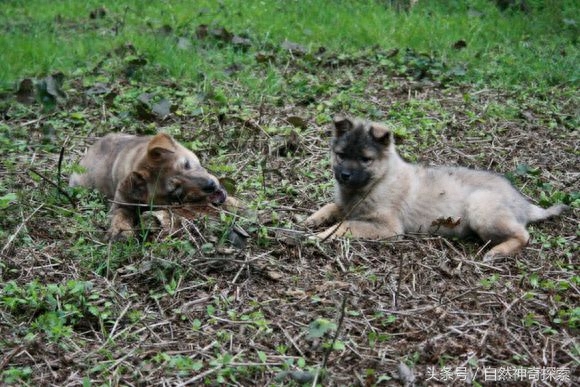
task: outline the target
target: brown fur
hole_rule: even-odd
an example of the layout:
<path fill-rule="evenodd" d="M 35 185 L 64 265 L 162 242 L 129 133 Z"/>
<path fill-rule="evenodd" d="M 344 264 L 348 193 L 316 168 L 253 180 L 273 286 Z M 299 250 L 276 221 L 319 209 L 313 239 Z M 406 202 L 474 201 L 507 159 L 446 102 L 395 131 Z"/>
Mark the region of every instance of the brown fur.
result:
<path fill-rule="evenodd" d="M 494 173 L 458 167 L 442 167 L 428 168 L 408 163 L 401 159 L 395 149 L 394 136 L 388 128 L 380 124 L 337 117 L 334 121 L 335 131 L 331 149 L 331 157 L 336 183 L 336 202 L 324 206 L 306 220 L 306 225 L 312 227 L 330 224 L 335 225 L 316 235 L 323 239 L 348 234 L 360 238 L 388 238 L 407 233 L 431 233 L 452 237 L 464 237 L 473 233 L 493 245 L 487 256 L 513 254 L 527 244 L 529 237 L 526 227 L 528 223 L 558 215 L 567 208 L 563 204 L 543 209 L 529 202 L 504 178 Z"/>
<path fill-rule="evenodd" d="M 137 205 L 160 205 L 178 203 L 193 203 L 205 206 L 212 204 L 221 204 L 226 200 L 227 196 L 217 179 L 202 168 L 196 155 L 176 141 L 170 136 L 162 133 L 155 136 L 136 136 L 124 134 L 109 134 L 90 147 L 80 164 L 87 172 L 72 174 L 70 181 L 70 186 L 82 186 L 100 191 L 113 202 L 111 209 L 111 225 L 108 232 L 109 236 L 114 239 L 131 236 L 140 207 Z"/>

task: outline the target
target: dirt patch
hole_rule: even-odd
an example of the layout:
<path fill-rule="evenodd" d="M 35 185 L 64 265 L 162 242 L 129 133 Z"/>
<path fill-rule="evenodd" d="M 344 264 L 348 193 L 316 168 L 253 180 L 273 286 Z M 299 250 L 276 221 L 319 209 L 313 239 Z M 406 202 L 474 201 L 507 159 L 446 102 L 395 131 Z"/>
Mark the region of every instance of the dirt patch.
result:
<path fill-rule="evenodd" d="M 507 172 L 519 188 L 542 204 L 578 200 L 578 137 L 573 118 L 578 102 L 556 95 L 549 103 L 540 95 L 527 100 L 518 95 L 464 86 L 443 87 L 437 82 L 397 77 L 373 65 L 347 64 L 328 68 L 317 76 L 319 85 L 332 78 L 341 87 L 297 92 L 284 102 L 279 95 L 258 105 L 220 106 L 214 99 L 202 102 L 208 114 L 178 112 L 184 101 L 174 97 L 175 108 L 164 117 L 152 117 L 154 127 L 130 114 L 132 104 L 112 106 L 109 101 L 89 98 L 79 89 L 67 89 L 67 103 L 53 113 L 37 113 L 15 103 L 4 110 L 4 138 L 10 139 L 1 164 L 2 189 L 19 192 L 19 204 L 5 211 L 0 277 L 4 286 L 0 308 L 1 371 L 5 382 L 12 375 L 33 385 L 97 383 L 136 385 L 170 384 L 297 385 L 319 379 L 325 385 L 421 384 L 440 385 L 476 380 L 485 385 L 495 376 L 515 385 L 537 380 L 540 385 L 571 384 L 578 374 L 578 225 L 577 208 L 563 217 L 531 227 L 532 243 L 516 256 L 484 264 L 482 257 L 487 248 L 479 242 L 410 235 L 399 241 L 372 242 L 341 240 L 319 244 L 306 239 L 300 221 L 332 198 L 331 175 L 328 166 L 328 118 L 339 111 L 390 122 L 403 129 L 401 151 L 405 157 L 431 165 L 461 165 Z M 223 214 L 220 220 L 195 219 L 173 236 L 148 235 L 147 241 L 106 245 L 106 203 L 96 194 L 71 192 L 74 203 L 54 190 L 60 176 L 64 184 L 73 162 L 94 137 L 112 131 L 142 132 L 166 129 L 197 149 L 203 164 L 234 181 L 247 212 L 240 215 Z M 240 243 L 232 241 L 231 225 L 241 226 L 251 236 Z M 64 171 L 59 170 L 59 148 L 65 147 Z M 128 84 L 108 85 L 122 96 Z M 178 86 L 179 95 L 194 95 L 196 91 Z M 313 334 L 314 326 L 328 326 L 327 330 Z M 363 78 L 349 85 L 353 73 Z M 326 372 L 316 372 L 324 361 Z"/>

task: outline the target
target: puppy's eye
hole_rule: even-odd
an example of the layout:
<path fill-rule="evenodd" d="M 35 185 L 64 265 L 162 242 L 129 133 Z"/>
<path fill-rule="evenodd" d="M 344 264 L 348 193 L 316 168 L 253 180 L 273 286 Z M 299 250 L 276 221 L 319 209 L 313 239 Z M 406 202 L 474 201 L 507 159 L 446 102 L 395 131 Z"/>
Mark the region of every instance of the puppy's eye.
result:
<path fill-rule="evenodd" d="M 339 161 L 342 161 L 344 158 L 345 154 L 341 152 L 335 152 L 336 159 Z"/>
<path fill-rule="evenodd" d="M 364 156 L 360 158 L 361 163 L 364 164 L 370 164 L 373 160 L 372 158 L 366 157 L 364 157 Z"/>
<path fill-rule="evenodd" d="M 184 164 L 184 169 L 188 170 L 191 169 L 191 164 L 189 160 L 186 160 Z"/>

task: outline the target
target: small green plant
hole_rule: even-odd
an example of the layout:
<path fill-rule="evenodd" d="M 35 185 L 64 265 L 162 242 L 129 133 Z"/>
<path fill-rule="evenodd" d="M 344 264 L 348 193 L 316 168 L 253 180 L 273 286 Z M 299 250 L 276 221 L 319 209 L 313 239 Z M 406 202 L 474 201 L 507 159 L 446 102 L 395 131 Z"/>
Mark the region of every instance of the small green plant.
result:
<path fill-rule="evenodd" d="M 9 206 L 17 200 L 17 195 L 14 193 L 9 193 L 0 197 L 0 210 L 8 208 Z"/>
<path fill-rule="evenodd" d="M 162 364 L 167 367 L 171 370 L 177 373 L 177 375 L 184 376 L 190 375 L 199 371 L 203 368 L 204 364 L 202 360 L 195 360 L 189 357 L 182 355 L 171 355 L 163 352 L 156 355 L 152 358 L 153 362 L 158 364 Z"/>
<path fill-rule="evenodd" d="M 1 372 L 1 379 L 3 383 L 10 385 L 27 384 L 27 382 L 30 378 L 32 374 L 32 368 L 27 366 L 28 367 L 12 367 L 5 370 Z"/>
<path fill-rule="evenodd" d="M 93 292 L 92 282 L 71 280 L 64 284 L 42 284 L 36 280 L 21 286 L 14 281 L 7 282 L 0 292 L 0 307 L 5 308 L 14 314 L 26 316 L 30 314 L 36 316 L 31 323 L 32 331 L 44 332 L 50 340 L 57 341 L 64 337 L 70 337 L 73 332 L 75 326 L 84 320 L 96 320 L 97 326 L 102 327 L 111 318 L 110 302 L 96 303 L 103 297 L 99 292 Z"/>
<path fill-rule="evenodd" d="M 497 274 L 494 274 L 490 276 L 481 280 L 480 282 L 482 286 L 486 289 L 489 289 L 495 286 L 498 282 L 500 278 L 501 277 Z"/>

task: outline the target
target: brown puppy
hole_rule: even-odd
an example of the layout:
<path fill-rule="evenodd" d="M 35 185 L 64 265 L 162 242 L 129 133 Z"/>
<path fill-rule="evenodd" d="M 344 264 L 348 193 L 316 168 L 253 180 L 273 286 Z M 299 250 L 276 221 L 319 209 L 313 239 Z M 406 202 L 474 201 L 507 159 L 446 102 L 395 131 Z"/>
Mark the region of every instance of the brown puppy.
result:
<path fill-rule="evenodd" d="M 560 214 L 567 206 L 559 205 L 544 209 L 530 203 L 504 178 L 493 173 L 458 167 L 444 167 L 428 168 L 407 163 L 396 153 L 393 133 L 384 125 L 339 117 L 334 118 L 335 131 L 331 147 L 331 159 L 336 181 L 336 201 L 320 209 L 306 220 L 308 226 L 338 223 L 317 235 L 321 239 L 348 234 L 361 238 L 386 238 L 410 232 L 433 233 L 441 235 L 462 237 L 476 233 L 482 240 L 491 242 L 494 247 L 486 254 L 487 259 L 497 254 L 506 255 L 516 252 L 527 244 L 529 235 L 526 229 L 526 224 Z"/>
<path fill-rule="evenodd" d="M 216 178 L 202 168 L 196 155 L 174 140 L 171 136 L 162 133 L 154 136 L 136 136 L 124 134 L 109 134 L 90 147 L 80 164 L 87 172 L 72 174 L 70 181 L 71 186 L 82 186 L 98 190 L 113 202 L 111 209 L 111 225 L 108 232 L 110 238 L 117 239 L 132 236 L 140 205 L 159 205 L 177 203 L 193 203 L 201 205 L 222 204 L 228 196 Z"/>

